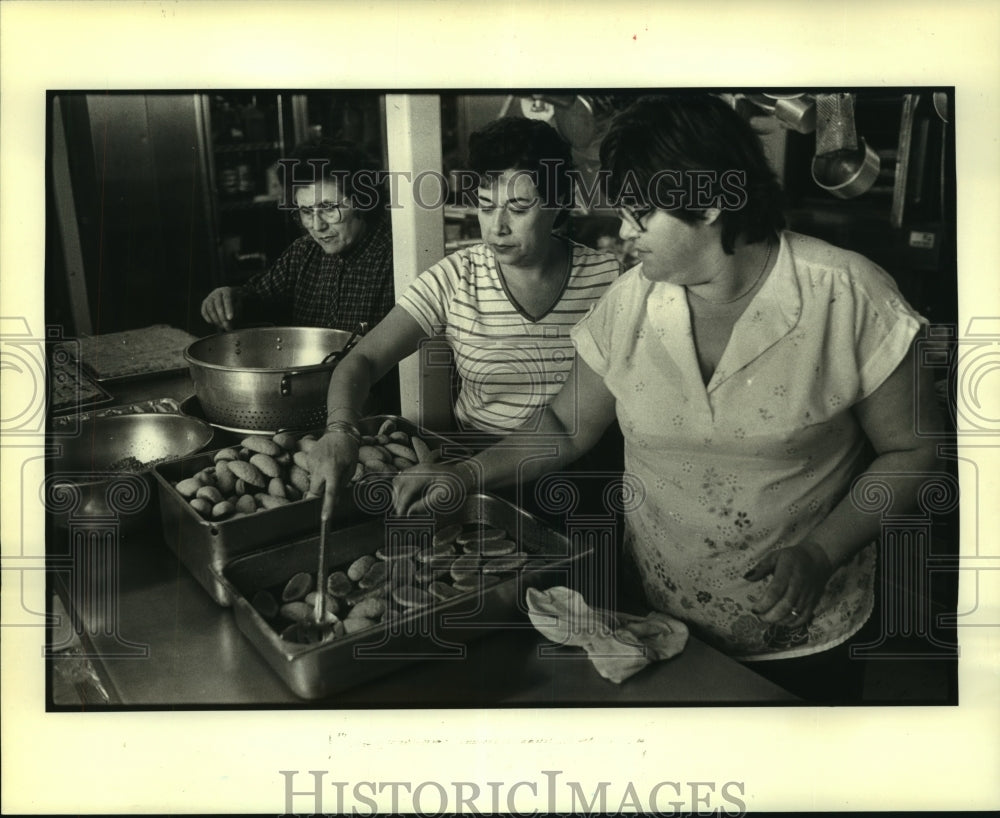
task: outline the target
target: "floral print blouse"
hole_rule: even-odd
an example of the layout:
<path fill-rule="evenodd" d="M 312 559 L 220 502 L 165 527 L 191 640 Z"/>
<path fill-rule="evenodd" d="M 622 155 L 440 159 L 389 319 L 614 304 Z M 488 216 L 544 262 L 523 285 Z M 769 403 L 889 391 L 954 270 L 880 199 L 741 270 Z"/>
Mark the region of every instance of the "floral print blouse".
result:
<path fill-rule="evenodd" d="M 873 458 L 865 436 L 850 408 L 875 391 L 904 359 L 923 319 L 908 306 L 889 275 L 865 258 L 812 238 L 788 232 L 782 234 L 776 265 L 739 320 L 707 387 L 699 371 L 684 288 L 646 280 L 637 266 L 624 275 L 572 332 L 580 356 L 602 379 L 616 400 L 618 419 L 625 437 L 625 470 L 641 483 L 645 500 L 627 516 L 626 543 L 640 571 L 649 603 L 689 623 L 699 634 L 733 657 L 745 660 L 793 657 L 818 652 L 845 641 L 863 625 L 872 610 L 875 550 L 871 543 L 833 574 L 809 624 L 793 629 L 762 621 L 751 611 L 770 581 L 751 583 L 742 576 L 768 552 L 801 542 L 848 492 L 852 481 Z"/>

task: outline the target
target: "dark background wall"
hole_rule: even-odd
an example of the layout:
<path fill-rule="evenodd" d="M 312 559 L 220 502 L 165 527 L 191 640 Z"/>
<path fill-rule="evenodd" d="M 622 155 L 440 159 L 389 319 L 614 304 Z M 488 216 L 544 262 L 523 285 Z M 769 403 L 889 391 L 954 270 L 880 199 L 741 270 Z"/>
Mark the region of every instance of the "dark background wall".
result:
<path fill-rule="evenodd" d="M 189 94 L 92 94 L 61 97 L 66 134 L 66 142 L 93 333 L 107 333 L 165 322 L 189 330 L 197 325 L 200 300 L 212 283 L 213 239 L 206 207 L 206 181 L 196 113 L 197 97 Z M 46 258 L 49 283 L 56 287 L 66 267 L 62 252 L 51 252 Z M 62 248 L 58 236 L 52 236 L 53 249 Z"/>

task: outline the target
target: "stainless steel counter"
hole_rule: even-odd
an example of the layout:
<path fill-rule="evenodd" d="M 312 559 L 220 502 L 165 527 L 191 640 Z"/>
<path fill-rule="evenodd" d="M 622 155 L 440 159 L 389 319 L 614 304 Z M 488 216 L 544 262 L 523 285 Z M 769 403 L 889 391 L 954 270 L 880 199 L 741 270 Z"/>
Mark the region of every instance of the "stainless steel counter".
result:
<path fill-rule="evenodd" d="M 526 622 L 524 628 L 498 632 L 469 644 L 463 658 L 416 660 L 411 667 L 338 694 L 328 701 L 308 702 L 295 697 L 238 630 L 231 609 L 218 607 L 165 546 L 156 511 L 143 514 L 140 524 L 123 525 L 112 553 L 116 564 L 106 571 L 111 603 L 97 607 L 67 569 L 54 571 L 54 589 L 69 609 L 89 619 L 82 639 L 115 706 L 167 708 L 245 706 L 276 707 L 312 706 L 347 708 L 377 708 L 599 705 L 695 705 L 725 703 L 795 703 L 795 697 L 693 637 L 679 657 L 651 666 L 619 686 L 601 678 L 581 651 L 554 648 Z M 184 376 L 131 384 L 115 394 L 119 403 L 159 397 L 184 398 L 192 389 Z M 68 529 L 49 527 L 49 554 L 68 554 L 72 546 Z"/>
<path fill-rule="evenodd" d="M 128 706 L 175 707 L 217 705 L 311 705 L 290 692 L 237 629 L 231 610 L 218 607 L 176 560 L 155 531 L 123 532 L 119 552 L 118 625 L 110 628 L 107 621 L 84 639 L 99 657 L 95 662 L 114 702 Z M 789 694 L 693 637 L 680 656 L 651 667 L 619 686 L 601 679 L 583 654 L 571 649 L 556 651 L 530 627 L 491 635 L 468 645 L 465 659 L 421 660 L 408 669 L 347 691 L 317 705 L 340 707 L 540 706 L 598 704 L 603 706 L 795 701 Z M 58 589 L 66 603 L 81 611 L 80 601 L 72 598 L 69 582 L 62 576 Z"/>

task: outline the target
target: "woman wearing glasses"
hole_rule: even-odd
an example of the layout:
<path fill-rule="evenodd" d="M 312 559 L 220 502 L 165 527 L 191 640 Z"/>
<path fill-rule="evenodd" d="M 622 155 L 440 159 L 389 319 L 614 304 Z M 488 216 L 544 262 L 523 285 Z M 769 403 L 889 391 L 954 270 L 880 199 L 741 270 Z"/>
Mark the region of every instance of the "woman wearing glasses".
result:
<path fill-rule="evenodd" d="M 812 238 L 784 231 L 777 183 L 753 129 L 722 100 L 706 95 L 644 98 L 616 118 L 601 147 L 611 200 L 621 202 L 621 237 L 632 240 L 640 263 L 623 276 L 572 333 L 579 357 L 567 387 L 544 409 L 535 434 L 519 434 L 455 467 L 417 467 L 396 477 L 396 511 L 411 511 L 435 481 L 460 481 L 469 489 L 493 488 L 515 478 L 530 479 L 578 458 L 616 417 L 625 438 L 625 469 L 643 500 L 626 518 L 626 543 L 648 605 L 682 619 L 706 640 L 811 700 L 831 702 L 857 699 L 860 663 L 847 658 L 848 640 L 856 636 L 872 612 L 876 540 L 881 517 L 861 512 L 849 495 L 853 480 L 867 471 L 892 499 L 892 514 L 914 505 L 921 481 L 937 467 L 933 439 L 914 434 L 915 400 L 923 417 L 936 416 L 932 393 L 915 387 L 913 345 L 925 321 L 904 302 L 891 278 L 867 259 Z M 533 444 L 534 460 L 517 472 L 522 456 L 512 445 Z M 541 441 L 558 447 L 558 454 L 545 463 L 536 454 Z"/>
<path fill-rule="evenodd" d="M 381 324 L 365 336 L 333 372 L 328 395 L 329 431 L 312 451 L 313 492 L 326 485 L 326 514 L 338 487 L 346 485 L 357 463 L 358 444 L 352 432 L 370 388 L 401 360 L 415 352 L 426 338 L 443 337 L 452 349 L 460 383 L 453 413 L 461 431 L 500 436 L 520 427 L 557 393 L 572 368 L 574 349 L 568 332 L 620 275 L 620 266 L 613 254 L 587 248 L 553 232 L 567 217 L 572 201 L 569 145 L 545 122 L 521 118 L 501 118 L 469 136 L 469 166 L 478 178 L 478 216 L 482 242 L 451 254 L 418 277 Z"/>
<path fill-rule="evenodd" d="M 306 234 L 291 244 L 270 270 L 253 277 L 241 287 L 219 287 L 204 299 L 201 312 L 206 321 L 227 330 L 250 311 L 259 316 L 286 314 L 294 325 L 325 327 L 353 331 L 361 321 L 373 326 L 387 314 L 394 304 L 391 233 L 380 187 L 374 184 L 377 167 L 365 153 L 349 142 L 321 141 L 298 146 L 289 161 L 282 162 L 286 170 L 284 203 L 294 203 L 295 216 Z"/>

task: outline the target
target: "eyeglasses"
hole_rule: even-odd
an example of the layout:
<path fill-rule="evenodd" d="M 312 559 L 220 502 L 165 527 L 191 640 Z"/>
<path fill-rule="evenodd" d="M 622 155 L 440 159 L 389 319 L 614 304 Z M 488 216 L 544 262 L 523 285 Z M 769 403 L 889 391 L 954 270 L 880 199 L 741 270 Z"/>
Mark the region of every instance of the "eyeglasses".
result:
<path fill-rule="evenodd" d="M 639 233 L 646 233 L 646 228 L 642 225 L 641 220 L 647 216 L 656 208 L 647 205 L 639 208 L 632 208 L 624 206 L 617 207 L 616 211 L 620 219 L 628 225 L 633 230 Z"/>
<path fill-rule="evenodd" d="M 344 208 L 347 204 L 346 200 L 338 203 L 332 202 L 323 202 L 313 207 L 298 207 L 295 211 L 295 215 L 302 224 L 309 223 L 313 223 L 314 218 L 318 218 L 327 224 L 336 224 L 341 223 L 344 219 Z"/>

